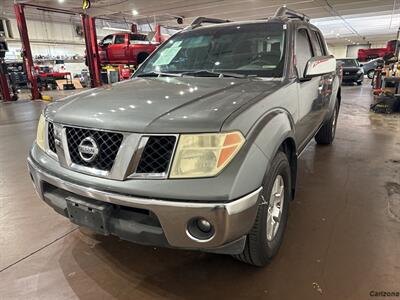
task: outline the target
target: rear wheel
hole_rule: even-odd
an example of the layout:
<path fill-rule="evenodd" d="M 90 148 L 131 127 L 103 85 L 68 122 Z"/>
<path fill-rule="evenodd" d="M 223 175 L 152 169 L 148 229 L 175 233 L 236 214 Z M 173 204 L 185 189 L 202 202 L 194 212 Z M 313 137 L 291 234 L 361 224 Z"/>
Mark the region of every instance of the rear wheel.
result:
<path fill-rule="evenodd" d="M 332 144 L 333 141 L 335 137 L 336 131 L 338 114 L 339 110 L 339 105 L 337 100 L 333 113 L 330 119 L 322 126 L 318 132 L 315 137 L 317 144 L 326 145 Z"/>
<path fill-rule="evenodd" d="M 291 199 L 291 172 L 289 162 L 286 154 L 282 152 L 278 152 L 273 161 L 264 181 L 263 188 L 256 218 L 254 225 L 247 237 L 245 248 L 241 254 L 234 256 L 241 261 L 256 266 L 265 266 L 277 253 L 282 243 L 288 217 L 289 203 Z"/>

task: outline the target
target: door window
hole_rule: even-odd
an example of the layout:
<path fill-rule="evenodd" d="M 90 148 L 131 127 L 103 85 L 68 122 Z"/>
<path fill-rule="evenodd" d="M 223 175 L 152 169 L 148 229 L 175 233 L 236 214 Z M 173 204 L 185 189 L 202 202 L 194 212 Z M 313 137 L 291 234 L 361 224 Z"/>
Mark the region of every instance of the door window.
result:
<path fill-rule="evenodd" d="M 124 44 L 125 42 L 125 35 L 116 35 L 114 44 Z"/>
<path fill-rule="evenodd" d="M 111 44 L 113 40 L 113 35 L 108 35 L 110 36 L 107 36 L 103 39 L 102 44 L 103 46 L 107 46 Z"/>
<path fill-rule="evenodd" d="M 313 31 L 312 38 L 313 43 L 316 51 L 315 56 L 324 56 L 326 55 L 322 40 L 320 35 L 317 31 Z"/>
<path fill-rule="evenodd" d="M 146 35 L 140 34 L 130 34 L 130 41 L 131 43 L 137 41 L 146 41 L 147 37 Z"/>
<path fill-rule="evenodd" d="M 307 63 L 313 56 L 313 52 L 310 41 L 308 33 L 309 32 L 305 29 L 301 29 L 297 31 L 296 40 L 296 62 L 298 74 L 301 79 L 304 75 L 305 69 L 306 69 Z"/>

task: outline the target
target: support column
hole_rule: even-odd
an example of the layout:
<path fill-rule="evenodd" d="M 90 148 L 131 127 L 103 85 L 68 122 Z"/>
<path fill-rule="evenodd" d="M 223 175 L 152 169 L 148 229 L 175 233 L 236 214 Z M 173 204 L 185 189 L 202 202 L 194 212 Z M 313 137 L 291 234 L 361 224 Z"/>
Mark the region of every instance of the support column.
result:
<path fill-rule="evenodd" d="M 160 23 L 159 25 L 158 23 L 156 26 L 155 34 L 154 38 L 155 42 L 160 43 L 162 42 L 161 27 Z"/>
<path fill-rule="evenodd" d="M 91 79 L 91 87 L 93 88 L 101 86 L 100 73 L 100 64 L 98 51 L 97 40 L 97 36 L 95 23 L 95 19 L 86 14 L 82 14 L 81 17 L 82 21 L 82 25 L 84 32 L 86 48 L 86 57 Z"/>
<path fill-rule="evenodd" d="M 22 45 L 22 56 L 27 76 L 28 81 L 30 85 L 32 97 L 32 100 L 41 99 L 41 96 L 38 89 L 37 77 L 34 71 L 34 67 L 28 32 L 24 11 L 24 4 L 14 4 L 14 9 L 18 28 Z"/>
<path fill-rule="evenodd" d="M 0 58 L 0 90 L 3 102 L 4 101 L 11 101 L 11 97 L 7 79 L 6 75 L 7 71 L 6 69 L 6 65 L 2 60 L 2 58 Z"/>

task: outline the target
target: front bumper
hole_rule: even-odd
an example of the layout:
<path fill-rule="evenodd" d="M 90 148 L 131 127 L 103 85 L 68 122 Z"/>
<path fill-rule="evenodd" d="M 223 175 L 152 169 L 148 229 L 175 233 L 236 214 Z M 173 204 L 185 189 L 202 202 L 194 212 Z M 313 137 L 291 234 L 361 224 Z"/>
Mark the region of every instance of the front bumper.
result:
<path fill-rule="evenodd" d="M 234 252 L 240 253 L 244 245 L 245 235 L 250 231 L 256 217 L 259 195 L 262 189 L 261 187 L 253 192 L 233 201 L 225 203 L 189 202 L 144 198 L 100 190 L 89 186 L 83 186 L 70 179 L 62 178 L 46 171 L 29 156 L 28 161 L 29 170 L 36 189 L 40 198 L 64 216 L 69 217 L 67 200 L 73 198 L 84 203 L 109 203 L 115 211 L 105 221 L 108 225 L 108 233 L 118 236 L 124 239 L 139 243 L 189 249 L 198 249 L 224 253 L 224 246 L 229 247 L 233 245 Z M 207 220 L 214 226 L 214 234 L 210 239 L 202 240 L 194 237 L 187 230 L 189 222 L 198 216 Z M 158 222 L 141 222 L 145 219 L 143 215 L 137 216 L 139 210 L 147 211 L 156 218 Z M 239 246 L 235 241 L 239 241 Z"/>

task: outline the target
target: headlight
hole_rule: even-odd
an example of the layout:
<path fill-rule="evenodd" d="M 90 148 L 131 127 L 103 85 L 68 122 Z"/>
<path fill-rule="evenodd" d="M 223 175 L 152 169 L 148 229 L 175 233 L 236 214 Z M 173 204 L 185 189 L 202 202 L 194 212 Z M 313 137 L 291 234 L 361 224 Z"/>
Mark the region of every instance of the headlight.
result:
<path fill-rule="evenodd" d="M 36 142 L 39 147 L 43 150 L 46 151 L 46 138 L 45 134 L 46 130 L 45 129 L 46 125 L 45 118 L 43 114 L 40 115 L 38 126 L 37 129 L 37 135 Z"/>
<path fill-rule="evenodd" d="M 363 74 L 363 70 L 360 70 L 356 73 L 359 75 Z"/>
<path fill-rule="evenodd" d="M 244 138 L 240 132 L 230 132 L 232 133 L 210 134 L 195 134 L 181 135 L 177 147 L 171 171 L 170 178 L 206 177 L 215 176 L 231 161 L 240 149 L 244 142 Z"/>

